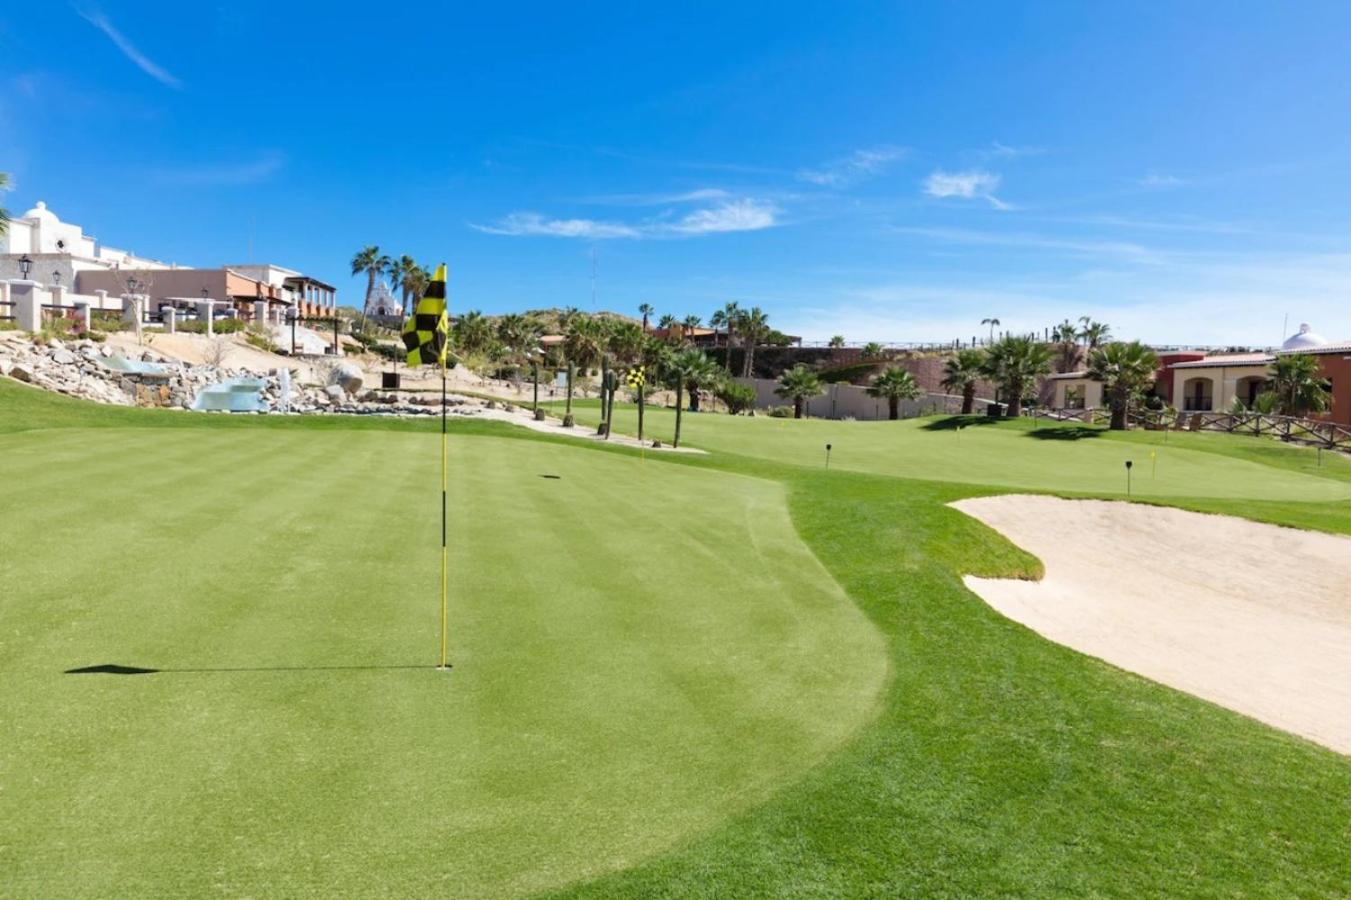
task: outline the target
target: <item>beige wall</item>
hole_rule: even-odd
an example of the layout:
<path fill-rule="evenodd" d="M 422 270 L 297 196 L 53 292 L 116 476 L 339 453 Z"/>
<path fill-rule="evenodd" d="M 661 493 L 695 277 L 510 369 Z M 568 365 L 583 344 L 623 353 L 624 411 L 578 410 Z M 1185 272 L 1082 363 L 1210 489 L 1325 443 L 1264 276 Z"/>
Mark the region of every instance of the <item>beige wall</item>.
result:
<path fill-rule="evenodd" d="M 1256 378 L 1265 379 L 1268 375 L 1269 366 L 1264 363 L 1249 365 L 1193 367 L 1175 367 L 1173 371 L 1173 404 L 1177 409 L 1186 411 L 1195 391 L 1195 386 L 1188 392 L 1188 383 L 1195 379 L 1208 379 L 1210 383 L 1210 411 L 1222 412 L 1227 410 L 1239 394 L 1239 383 L 1245 378 Z M 1241 397 L 1246 404 L 1249 398 L 1245 395 Z"/>
<path fill-rule="evenodd" d="M 1102 383 L 1086 378 L 1054 379 L 1049 381 L 1053 388 L 1053 393 L 1049 403 L 1055 409 L 1064 409 L 1070 406 L 1068 394 L 1074 390 L 1083 401 L 1075 407 L 1088 409 L 1103 407 Z"/>
<path fill-rule="evenodd" d="M 863 387 L 846 384 L 828 384 L 825 393 L 807 402 L 807 414 L 818 418 L 871 420 L 888 418 L 889 409 L 886 399 L 870 397 Z M 935 414 L 949 414 L 961 412 L 961 397 L 927 392 L 915 401 L 901 401 L 899 409 L 900 417 L 907 418 Z M 778 382 L 770 379 L 750 379 L 736 378 L 738 382 L 754 387 L 757 394 L 756 408 L 761 410 L 779 406 L 791 406 L 792 402 L 778 396 L 774 391 Z M 978 399 L 973 410 L 978 414 L 984 412 L 987 401 Z"/>

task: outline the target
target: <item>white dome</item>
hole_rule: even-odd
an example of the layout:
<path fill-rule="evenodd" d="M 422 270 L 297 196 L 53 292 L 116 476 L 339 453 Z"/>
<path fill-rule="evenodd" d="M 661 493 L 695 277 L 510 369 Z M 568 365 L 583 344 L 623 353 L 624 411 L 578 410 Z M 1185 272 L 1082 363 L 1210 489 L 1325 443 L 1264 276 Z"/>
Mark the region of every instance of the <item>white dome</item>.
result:
<path fill-rule="evenodd" d="M 1308 324 L 1301 324 L 1298 332 L 1287 339 L 1282 346 L 1282 350 L 1293 350 L 1310 349 L 1320 347 L 1328 343 L 1325 339 L 1313 332 Z"/>
<path fill-rule="evenodd" d="M 59 223 L 58 217 L 47 208 L 45 202 L 39 201 L 34 208 L 25 213 L 22 218 L 27 219 L 39 219 L 45 224 L 55 224 Z"/>

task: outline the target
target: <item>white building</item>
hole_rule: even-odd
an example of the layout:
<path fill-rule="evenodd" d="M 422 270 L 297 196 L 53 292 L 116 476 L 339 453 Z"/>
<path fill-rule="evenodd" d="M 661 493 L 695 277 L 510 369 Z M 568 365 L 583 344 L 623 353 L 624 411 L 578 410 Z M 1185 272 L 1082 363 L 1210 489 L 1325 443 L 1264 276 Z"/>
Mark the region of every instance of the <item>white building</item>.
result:
<path fill-rule="evenodd" d="M 85 234 L 80 226 L 62 221 L 40 200 L 34 208 L 11 220 L 6 234 L 0 235 L 0 279 L 16 279 L 21 277 L 19 260 L 26 256 L 33 262 L 29 277 L 43 283 L 75 284 L 76 272 L 125 268 L 143 270 L 159 270 L 176 268 L 157 260 L 139 257 L 130 252 L 101 245 L 95 237 Z"/>

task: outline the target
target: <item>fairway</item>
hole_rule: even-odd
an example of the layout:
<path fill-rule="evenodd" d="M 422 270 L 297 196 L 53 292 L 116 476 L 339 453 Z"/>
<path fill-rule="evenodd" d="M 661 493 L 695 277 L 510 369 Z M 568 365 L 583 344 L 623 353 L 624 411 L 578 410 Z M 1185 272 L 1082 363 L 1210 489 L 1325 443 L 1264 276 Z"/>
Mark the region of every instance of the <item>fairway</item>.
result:
<path fill-rule="evenodd" d="M 437 438 L 430 434 L 149 428 L 35 431 L 0 436 L 7 550 L 0 562 L 0 672 L 6 698 L 0 780 L 0 868 L 6 896 L 206 895 L 377 894 L 393 883 L 406 895 L 472 896 L 536 891 L 632 864 L 772 795 L 820 761 L 875 715 L 887 668 L 881 637 L 795 535 L 781 484 L 554 445 L 487 437 L 452 440 L 452 673 L 437 673 Z M 106 664 L 162 670 L 145 675 L 65 674 L 63 670 Z"/>
<path fill-rule="evenodd" d="M 1313 450 L 1306 451 L 1308 475 L 1192 449 L 1214 435 L 1170 434 L 1172 443 L 1164 446 L 1159 435 L 1151 446 L 1117 440 L 1102 429 L 1084 429 L 1074 425 L 1034 428 L 1030 422 L 968 418 L 964 428 L 949 427 L 957 420 L 932 418 L 873 422 L 818 419 L 791 420 L 759 415 L 752 417 L 687 412 L 683 417 L 682 445 L 812 467 L 825 466 L 825 444 L 832 444 L 831 468 L 883 475 L 1018 488 L 1113 495 L 1126 493 L 1125 460 L 1133 460 L 1132 495 L 1143 497 L 1200 497 L 1303 501 L 1351 500 L 1351 485 L 1311 476 L 1317 469 Z M 646 434 L 668 442 L 673 434 L 674 410 L 649 406 L 644 417 Z M 616 431 L 636 434 L 636 407 L 616 405 Z M 575 404 L 578 421 L 591 425 L 599 423 L 599 406 L 593 403 Z M 1329 458 L 1327 465 L 1351 473 L 1347 460 Z"/>
<path fill-rule="evenodd" d="M 0 506 L 5 513 L 0 564 L 0 730 L 0 892 L 15 896 L 518 896 L 1051 895 L 1340 896 L 1351 875 L 1344 849 L 1351 799 L 1349 757 L 1055 644 L 999 614 L 963 587 L 963 577 L 1036 579 L 1041 563 L 949 504 L 1022 478 L 1054 492 L 1084 473 L 1083 453 L 1147 453 L 1149 434 L 1040 441 L 1011 423 L 972 427 L 992 451 L 953 455 L 954 434 L 919 423 L 786 422 L 767 418 L 692 416 L 713 440 L 708 454 L 643 454 L 471 419 L 451 419 L 451 673 L 436 673 L 437 423 L 429 418 L 207 416 L 87 405 L 0 380 Z M 1203 483 L 1165 503 L 1351 534 L 1345 461 L 1309 471 L 1309 453 L 1225 435 L 1183 435 Z M 843 427 L 841 445 L 867 433 L 869 465 L 934 466 L 944 478 L 912 479 L 813 464 L 806 454 L 828 429 Z M 66 674 L 111 664 L 147 674 Z M 1250 480 L 1268 499 L 1233 499 Z"/>

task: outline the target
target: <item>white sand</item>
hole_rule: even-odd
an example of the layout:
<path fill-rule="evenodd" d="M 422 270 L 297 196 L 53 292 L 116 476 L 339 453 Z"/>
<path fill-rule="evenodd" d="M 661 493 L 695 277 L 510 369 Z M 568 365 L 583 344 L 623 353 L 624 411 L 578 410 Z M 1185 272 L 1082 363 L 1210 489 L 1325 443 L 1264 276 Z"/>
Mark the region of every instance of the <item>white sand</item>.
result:
<path fill-rule="evenodd" d="M 1064 500 L 1050 497 L 1007 495 L 958 501 L 951 505 L 992 527 L 1043 562 L 1046 576 L 1041 582 L 966 577 L 966 585 L 999 612 L 1054 641 L 1351 755 L 1351 538 L 1270 526 L 1235 518 L 1118 502 Z"/>

